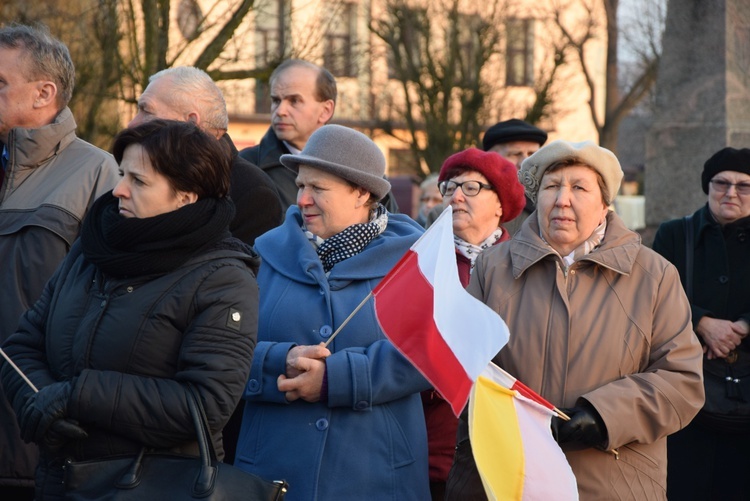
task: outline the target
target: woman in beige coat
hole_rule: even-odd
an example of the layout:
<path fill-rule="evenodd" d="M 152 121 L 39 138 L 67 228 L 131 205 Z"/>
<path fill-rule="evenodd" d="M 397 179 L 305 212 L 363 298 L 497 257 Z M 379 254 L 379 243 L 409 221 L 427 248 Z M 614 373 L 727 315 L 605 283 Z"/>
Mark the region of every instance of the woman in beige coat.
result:
<path fill-rule="evenodd" d="M 554 141 L 524 161 L 519 175 L 529 194 L 536 198 L 537 208 L 512 240 L 481 253 L 468 290 L 500 314 L 509 326 L 512 338 L 493 360 L 571 416 L 571 422 L 553 421 L 553 431 L 575 473 L 581 500 L 649 500 L 666 498 L 666 436 L 686 426 L 704 402 L 701 374 L 701 349 L 693 334 L 689 307 L 675 267 L 640 243 L 640 236 L 626 228 L 619 217 L 608 210 L 622 180 L 622 171 L 615 155 L 591 142 L 573 143 Z M 448 487 L 448 499 L 482 499 L 481 484 L 477 484 L 464 421 L 459 427 L 459 443 Z"/>

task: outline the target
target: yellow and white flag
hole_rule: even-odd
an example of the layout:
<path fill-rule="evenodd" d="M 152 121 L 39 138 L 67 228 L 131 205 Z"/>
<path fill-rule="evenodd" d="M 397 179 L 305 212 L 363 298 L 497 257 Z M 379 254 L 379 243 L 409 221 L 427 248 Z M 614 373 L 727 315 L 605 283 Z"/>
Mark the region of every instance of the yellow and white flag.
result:
<path fill-rule="evenodd" d="M 489 501 L 568 500 L 578 500 L 576 480 L 564 454 L 551 434 L 550 423 L 554 411 L 529 399 L 507 386 L 508 377 L 491 362 L 474 384 L 471 393 L 469 409 L 469 428 L 474 458 Z"/>

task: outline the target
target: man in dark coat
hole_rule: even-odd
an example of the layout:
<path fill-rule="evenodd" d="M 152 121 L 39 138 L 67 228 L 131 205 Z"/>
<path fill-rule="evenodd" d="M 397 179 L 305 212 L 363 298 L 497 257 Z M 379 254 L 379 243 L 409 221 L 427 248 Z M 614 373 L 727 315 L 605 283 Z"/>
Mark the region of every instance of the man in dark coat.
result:
<path fill-rule="evenodd" d="M 282 205 L 274 183 L 267 174 L 252 163 L 240 157 L 236 148 L 227 133 L 228 116 L 222 92 L 205 72 L 195 67 L 182 66 L 165 69 L 151 76 L 148 85 L 138 100 L 138 112 L 129 125 L 131 127 L 155 118 L 159 118 L 194 122 L 204 130 L 226 144 L 232 155 L 232 163 L 230 185 L 230 196 L 235 205 L 236 213 L 230 227 L 231 234 L 252 246 L 257 237 L 280 224 L 283 218 Z"/>
<path fill-rule="evenodd" d="M 275 182 L 285 212 L 290 205 L 295 205 L 297 196 L 296 174 L 282 165 L 279 159 L 282 154 L 299 154 L 313 132 L 330 121 L 334 113 L 337 95 L 336 81 L 329 71 L 324 68 L 307 61 L 296 59 L 283 61 L 270 76 L 271 100 L 271 125 L 258 145 L 243 149 L 240 153 L 241 157 L 259 166 Z M 390 191 L 381 202 L 392 213 L 398 212 L 398 207 Z"/>

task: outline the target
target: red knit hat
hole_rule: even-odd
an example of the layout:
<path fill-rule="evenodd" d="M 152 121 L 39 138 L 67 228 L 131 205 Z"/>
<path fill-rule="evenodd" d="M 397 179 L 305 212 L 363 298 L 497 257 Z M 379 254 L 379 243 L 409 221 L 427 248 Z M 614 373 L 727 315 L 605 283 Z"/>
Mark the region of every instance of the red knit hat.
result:
<path fill-rule="evenodd" d="M 498 195 L 503 211 L 500 221 L 502 223 L 512 220 L 520 214 L 526 203 L 524 186 L 518 181 L 518 171 L 515 165 L 496 152 L 485 152 L 473 147 L 447 157 L 440 170 L 438 182 L 449 180 L 467 171 L 476 171 L 485 176 Z"/>

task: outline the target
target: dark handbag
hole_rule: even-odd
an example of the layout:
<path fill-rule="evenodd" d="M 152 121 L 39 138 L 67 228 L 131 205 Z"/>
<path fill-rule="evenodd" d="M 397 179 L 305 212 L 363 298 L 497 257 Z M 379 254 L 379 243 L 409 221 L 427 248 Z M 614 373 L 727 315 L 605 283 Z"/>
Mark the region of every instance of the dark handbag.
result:
<path fill-rule="evenodd" d="M 715 430 L 730 433 L 746 433 L 750 428 L 750 353 L 738 347 L 725 359 L 715 359 L 709 360 L 704 357 L 703 365 L 704 373 L 704 385 L 706 396 L 706 401 L 699 415 L 699 421 Z"/>
<path fill-rule="evenodd" d="M 727 358 L 713 359 L 703 358 L 703 369 L 705 396 L 705 403 L 696 420 L 713 430 L 729 433 L 746 433 L 750 424 L 750 354 L 739 346 Z M 683 217 L 686 237 L 686 245 L 685 250 L 686 256 L 685 287 L 687 297 L 692 302 L 693 285 L 692 280 L 693 270 L 694 240 L 692 220 L 692 216 Z"/>
<path fill-rule="evenodd" d="M 150 453 L 144 448 L 137 455 L 117 456 L 78 462 L 67 460 L 64 465 L 66 494 L 64 499 L 79 501 L 102 500 L 230 500 L 239 499 L 251 501 L 282 501 L 289 485 L 284 481 L 268 481 L 229 465 L 217 461 L 210 437 L 207 419 L 199 397 L 190 385 L 188 401 L 196 431 L 200 453 L 200 457 L 163 453 Z"/>

